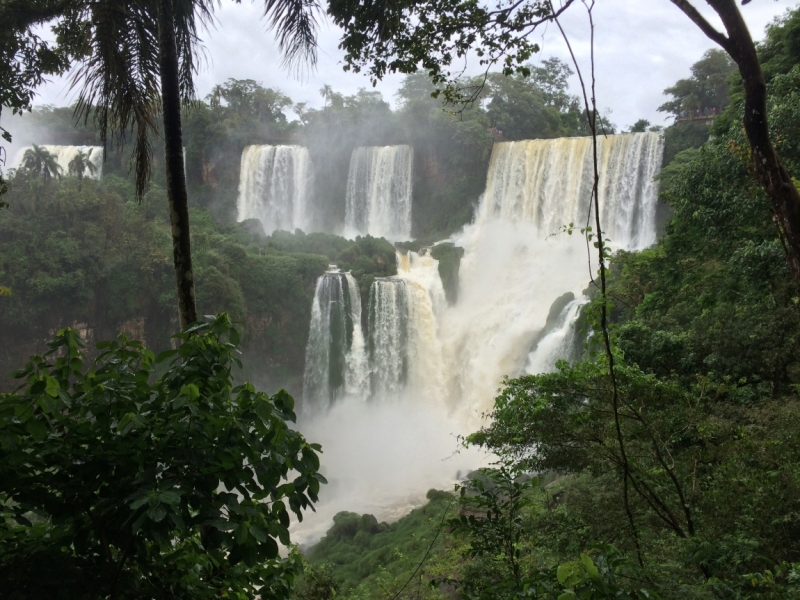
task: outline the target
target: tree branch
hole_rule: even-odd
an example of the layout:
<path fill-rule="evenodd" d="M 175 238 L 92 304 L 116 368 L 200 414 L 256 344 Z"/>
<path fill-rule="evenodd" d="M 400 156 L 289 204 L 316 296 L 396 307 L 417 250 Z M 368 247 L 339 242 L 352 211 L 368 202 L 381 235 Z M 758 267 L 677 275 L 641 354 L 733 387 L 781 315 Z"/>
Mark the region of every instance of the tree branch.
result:
<path fill-rule="evenodd" d="M 692 20 L 705 35 L 724 49 L 730 54 L 730 50 L 731 40 L 723 34 L 715 29 L 699 12 L 691 3 L 686 0 L 670 0 L 674 4 Z"/>

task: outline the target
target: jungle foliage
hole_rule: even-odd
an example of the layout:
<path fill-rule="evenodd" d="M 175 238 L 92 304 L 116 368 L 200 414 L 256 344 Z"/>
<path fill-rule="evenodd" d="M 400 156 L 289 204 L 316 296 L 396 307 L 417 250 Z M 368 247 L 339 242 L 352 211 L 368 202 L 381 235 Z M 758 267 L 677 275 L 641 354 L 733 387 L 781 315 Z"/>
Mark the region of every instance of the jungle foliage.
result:
<path fill-rule="evenodd" d="M 67 177 L 47 181 L 22 168 L 9 180 L 10 209 L 0 212 L 0 279 L 13 293 L 4 299 L 0 322 L 2 354 L 0 362 L 5 375 L 23 363 L 25 356 L 43 350 L 43 341 L 65 325 L 82 328 L 86 340 L 110 339 L 123 330 L 161 351 L 170 345 L 166 332 L 176 329 L 168 221 L 164 189 L 153 184 L 140 205 L 136 202 L 132 183 L 113 174 L 100 181 Z M 259 372 L 247 373 L 263 384 L 275 385 L 278 378 L 299 394 L 315 281 L 333 261 L 354 272 L 365 287 L 373 277 L 395 274 L 394 250 L 389 242 L 368 237 L 350 241 L 333 235 L 278 232 L 267 238 L 257 222 L 217 224 L 210 213 L 197 207 L 193 211 L 192 230 L 197 282 L 197 301 L 203 315 L 227 311 L 235 321 L 247 324 L 243 338 L 245 357 L 258 357 Z"/>
<path fill-rule="evenodd" d="M 202 598 L 235 597 L 286 598 L 301 567 L 298 557 L 280 558 L 278 542 L 289 546 L 290 511 L 298 518 L 316 502 L 320 486 L 325 481 L 319 472 L 318 445 L 310 444 L 288 425 L 295 420 L 293 399 L 283 390 L 270 397 L 247 383 L 234 387 L 232 369 L 241 363 L 235 355 L 239 335 L 224 314 L 176 336 L 180 348 L 158 355 L 122 334 L 116 341 L 99 343 L 100 356 L 89 361 L 77 330 L 59 330 L 44 356 L 35 356 L 15 377 L 21 385 L 16 392 L 0 395 L 0 574 L 2 598 Z M 154 377 L 160 365 L 164 375 Z"/>

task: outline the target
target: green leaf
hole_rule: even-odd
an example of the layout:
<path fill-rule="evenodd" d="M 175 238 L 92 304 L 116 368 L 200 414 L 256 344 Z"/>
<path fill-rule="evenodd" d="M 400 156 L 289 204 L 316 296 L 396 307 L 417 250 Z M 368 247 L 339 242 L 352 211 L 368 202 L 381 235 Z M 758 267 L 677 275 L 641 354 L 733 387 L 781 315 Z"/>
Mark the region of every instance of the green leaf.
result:
<path fill-rule="evenodd" d="M 196 385 L 192 383 L 185 386 L 181 389 L 180 395 L 188 397 L 190 400 L 194 400 L 198 398 L 200 394 L 199 389 Z"/>
<path fill-rule="evenodd" d="M 52 397 L 56 397 L 60 388 L 58 381 L 54 378 L 50 376 L 47 376 L 46 381 L 46 387 L 45 391 L 48 395 Z"/>
<path fill-rule="evenodd" d="M 174 505 L 180 503 L 180 495 L 172 491 L 165 491 L 160 493 L 159 497 L 160 501 L 170 505 Z"/>
<path fill-rule="evenodd" d="M 27 403 L 21 404 L 16 405 L 14 413 L 21 423 L 24 423 L 33 416 L 35 412 L 34 407 Z"/>
<path fill-rule="evenodd" d="M 48 428 L 46 424 L 36 418 L 27 420 L 26 425 L 26 429 L 31 435 L 35 441 L 41 441 L 47 436 L 47 432 Z"/>
<path fill-rule="evenodd" d="M 203 524 L 214 527 L 222 531 L 227 532 L 235 530 L 237 528 L 237 524 L 232 522 L 221 519 L 211 519 Z"/>
<path fill-rule="evenodd" d="M 150 497 L 146 495 L 139 498 L 129 505 L 132 510 L 136 510 L 146 504 L 150 501 Z"/>
<path fill-rule="evenodd" d="M 178 353 L 178 350 L 171 349 L 173 350 L 167 350 L 160 353 L 156 356 L 155 361 L 157 363 L 163 362 L 165 360 L 173 356 Z"/>
<path fill-rule="evenodd" d="M 260 527 L 256 525 L 251 525 L 249 528 L 249 533 L 257 540 L 262 543 L 266 542 L 268 538 L 267 533 Z"/>
<path fill-rule="evenodd" d="M 266 542 L 265 540 L 266 554 L 268 559 L 273 559 L 278 556 L 279 550 L 277 542 L 271 537 L 267 537 Z"/>
<path fill-rule="evenodd" d="M 585 553 L 581 555 L 580 561 L 583 566 L 586 570 L 586 572 L 589 578 L 592 578 L 597 576 L 599 572 L 597 568 L 594 564 L 590 556 Z"/>
<path fill-rule="evenodd" d="M 237 527 L 234 534 L 234 538 L 237 544 L 243 544 L 247 541 L 248 533 L 248 527 L 246 523 L 240 523 Z"/>
<path fill-rule="evenodd" d="M 148 510 L 147 513 L 148 518 L 156 523 L 162 521 L 166 516 L 168 512 L 167 508 L 164 504 L 160 504 Z"/>
<path fill-rule="evenodd" d="M 272 410 L 271 405 L 266 399 L 257 398 L 255 402 L 255 412 L 264 422 L 269 423 L 272 417 Z"/>
<path fill-rule="evenodd" d="M 563 586 L 570 577 L 574 571 L 575 564 L 574 562 L 570 562 L 559 565 L 557 569 L 557 579 Z"/>

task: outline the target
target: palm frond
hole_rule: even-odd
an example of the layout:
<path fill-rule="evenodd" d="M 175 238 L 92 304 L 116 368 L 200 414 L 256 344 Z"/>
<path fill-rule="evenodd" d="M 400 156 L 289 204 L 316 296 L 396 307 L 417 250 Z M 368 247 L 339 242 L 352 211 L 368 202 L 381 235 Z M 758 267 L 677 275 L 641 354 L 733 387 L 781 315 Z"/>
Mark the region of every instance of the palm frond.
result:
<path fill-rule="evenodd" d="M 194 76 L 198 71 L 198 65 L 205 60 L 205 50 L 198 32 L 199 26 L 207 30 L 216 24 L 213 10 L 220 5 L 218 0 L 175 0 L 173 4 L 176 41 L 179 60 L 179 72 L 181 97 L 184 104 L 188 104 L 195 99 Z"/>
<path fill-rule="evenodd" d="M 317 59 L 317 43 L 316 36 L 318 28 L 317 14 L 321 11 L 320 3 L 316 0 L 265 0 L 265 16 L 269 22 L 270 30 L 275 32 L 283 58 L 283 65 L 299 69 L 306 65 L 315 67 Z"/>
<path fill-rule="evenodd" d="M 142 197 L 150 177 L 152 150 L 151 138 L 158 135 L 157 116 L 160 105 L 157 24 L 150 0 L 135 0 L 125 3 L 114 0 L 98 0 L 87 5 L 80 17 L 90 23 L 88 58 L 73 72 L 72 86 L 81 88 L 75 111 L 76 117 L 86 122 L 92 116 L 98 124 L 105 153 L 110 136 L 122 146 L 130 133 L 134 138 L 134 149 L 131 166 L 135 173 L 136 195 Z"/>

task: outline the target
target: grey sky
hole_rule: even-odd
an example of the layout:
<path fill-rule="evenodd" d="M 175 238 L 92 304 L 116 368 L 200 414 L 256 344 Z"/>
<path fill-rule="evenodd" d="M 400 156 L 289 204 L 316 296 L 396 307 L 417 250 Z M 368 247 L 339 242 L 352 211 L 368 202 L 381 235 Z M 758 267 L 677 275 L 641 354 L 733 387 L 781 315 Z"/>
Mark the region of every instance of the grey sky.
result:
<path fill-rule="evenodd" d="M 624 128 L 642 116 L 654 123 L 664 124 L 664 115 L 655 110 L 664 100 L 662 91 L 678 79 L 689 75 L 689 67 L 713 44 L 668 0 L 597 0 L 595 9 L 597 96 L 599 107 L 611 109 L 611 121 Z M 307 102 L 312 106 L 321 106 L 320 88 L 327 83 L 337 91 L 350 94 L 370 85 L 366 76 L 343 72 L 340 61 L 342 54 L 338 49 L 339 30 L 331 24 L 323 23 L 319 36 L 320 48 L 319 63 L 316 71 L 299 78 L 282 68 L 276 46 L 261 17 L 261 2 L 236 4 L 226 0 L 217 14 L 217 27 L 205 35 L 207 61 L 197 79 L 198 95 L 205 96 L 213 85 L 230 77 L 257 80 L 267 87 L 279 88 L 296 102 Z M 742 9 L 754 38 L 761 39 L 766 25 L 788 8 L 796 6 L 797 0 L 755 0 Z M 564 16 L 564 24 L 579 59 L 585 64 L 588 58 L 588 29 L 583 8 L 578 4 Z M 534 58 L 534 62 L 553 55 L 568 59 L 567 49 L 554 27 L 538 35 L 542 53 Z M 55 80 L 41 87 L 37 103 L 67 104 L 73 99 L 64 80 Z M 401 77 L 391 76 L 377 86 L 386 99 L 393 102 Z M 710 18 L 713 13 L 700 0 L 695 3 Z"/>

